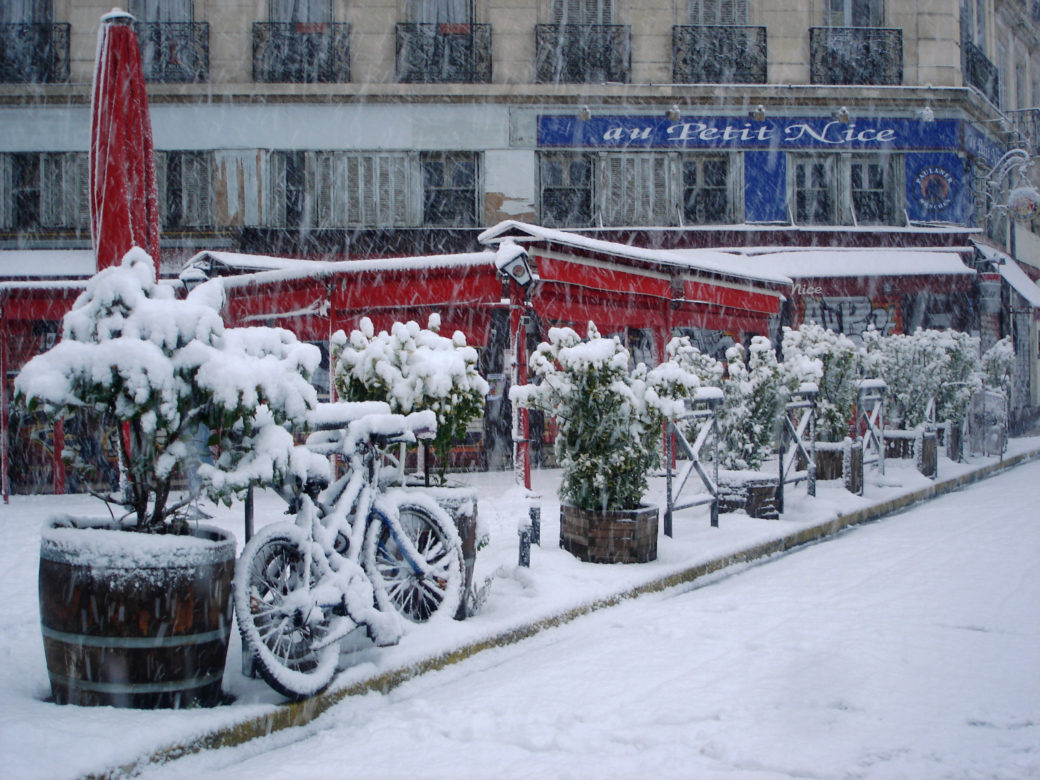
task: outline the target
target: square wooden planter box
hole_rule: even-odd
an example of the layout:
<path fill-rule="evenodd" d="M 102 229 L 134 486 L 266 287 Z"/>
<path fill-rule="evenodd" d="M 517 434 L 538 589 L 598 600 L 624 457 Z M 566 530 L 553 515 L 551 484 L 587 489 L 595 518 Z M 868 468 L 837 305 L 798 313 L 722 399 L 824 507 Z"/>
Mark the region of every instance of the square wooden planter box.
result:
<path fill-rule="evenodd" d="M 562 504 L 560 522 L 560 547 L 586 562 L 603 563 L 641 563 L 655 560 L 657 556 L 658 516 L 658 506 L 644 506 L 631 510 L 592 511 Z"/>

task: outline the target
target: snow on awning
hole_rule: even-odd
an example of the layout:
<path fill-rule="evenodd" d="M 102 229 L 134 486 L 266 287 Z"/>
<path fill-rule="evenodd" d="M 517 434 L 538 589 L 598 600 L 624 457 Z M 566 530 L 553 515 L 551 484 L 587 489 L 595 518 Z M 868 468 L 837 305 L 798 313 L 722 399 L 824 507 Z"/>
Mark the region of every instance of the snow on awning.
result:
<path fill-rule="evenodd" d="M 571 231 L 548 228 L 512 220 L 506 220 L 482 232 L 477 239 L 484 244 L 493 244 L 509 239 L 524 243 L 532 241 L 543 241 L 616 258 L 632 260 L 690 271 L 721 275 L 753 283 L 788 286 L 792 281 L 782 273 L 753 262 L 743 255 L 714 249 L 653 249 L 594 238 Z"/>
<path fill-rule="evenodd" d="M 757 261 L 794 279 L 808 279 L 862 277 L 882 277 L 953 275 L 970 277 L 975 275 L 975 271 L 967 267 L 958 253 L 949 251 L 880 248 L 872 249 L 845 249 L 829 248 L 771 252 L 754 255 Z"/>
<path fill-rule="evenodd" d="M 1033 307 L 1040 309 L 1040 289 L 1011 257 L 991 247 L 980 243 L 976 243 L 977 248 L 986 259 L 993 262 L 1004 280 Z"/>
<path fill-rule="evenodd" d="M 92 250 L 0 250 L 0 280 L 71 279 L 84 279 L 93 276 L 96 271 L 96 260 Z"/>

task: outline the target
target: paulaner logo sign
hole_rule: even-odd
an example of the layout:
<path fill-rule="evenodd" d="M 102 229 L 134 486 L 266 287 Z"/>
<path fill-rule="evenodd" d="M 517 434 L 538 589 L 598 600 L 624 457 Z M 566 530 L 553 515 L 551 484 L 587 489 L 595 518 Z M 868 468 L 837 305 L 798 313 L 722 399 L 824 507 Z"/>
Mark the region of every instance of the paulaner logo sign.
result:
<path fill-rule="evenodd" d="M 646 148 L 690 148 L 801 149 L 824 148 L 905 150 L 910 149 L 954 150 L 959 148 L 959 123 L 955 120 L 941 120 L 925 123 L 915 119 L 853 118 L 847 122 L 821 118 L 778 117 L 756 122 L 746 118 L 718 117 L 682 117 L 676 121 L 654 116 L 593 116 L 586 120 L 570 115 L 543 115 L 538 117 L 538 145 L 543 147 Z"/>
<path fill-rule="evenodd" d="M 931 211 L 942 211 L 949 207 L 953 199 L 954 181 L 953 175 L 943 167 L 931 166 L 920 169 L 914 180 L 914 193 L 918 201 L 924 209 Z"/>

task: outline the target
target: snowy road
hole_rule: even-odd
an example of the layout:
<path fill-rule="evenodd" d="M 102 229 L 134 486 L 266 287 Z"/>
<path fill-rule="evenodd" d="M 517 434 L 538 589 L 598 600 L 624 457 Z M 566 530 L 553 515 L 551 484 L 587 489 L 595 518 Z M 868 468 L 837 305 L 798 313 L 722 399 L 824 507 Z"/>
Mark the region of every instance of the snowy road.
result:
<path fill-rule="evenodd" d="M 613 777 L 1040 778 L 1040 514 L 1037 510 L 1040 463 L 1033 463 L 922 507 L 693 589 L 649 597 L 583 618 L 512 647 L 491 651 L 383 694 L 349 699 L 309 726 L 239 747 L 193 756 L 144 774 L 148 777 L 295 778 L 354 777 Z"/>

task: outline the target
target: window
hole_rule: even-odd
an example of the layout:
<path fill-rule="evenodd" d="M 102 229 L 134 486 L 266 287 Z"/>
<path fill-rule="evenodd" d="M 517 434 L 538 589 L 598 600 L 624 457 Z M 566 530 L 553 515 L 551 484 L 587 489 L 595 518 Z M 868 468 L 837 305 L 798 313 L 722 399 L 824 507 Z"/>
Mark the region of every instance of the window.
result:
<path fill-rule="evenodd" d="M 602 196 L 600 207 L 601 220 L 604 225 L 623 226 L 673 224 L 676 211 L 672 197 L 674 176 L 673 155 L 648 153 L 616 154 L 605 155 L 601 161 Z"/>
<path fill-rule="evenodd" d="M 586 153 L 551 152 L 541 154 L 539 159 L 541 219 L 546 226 L 572 227 L 596 224 L 615 226 L 702 224 L 735 222 L 743 218 L 739 212 L 740 166 L 737 154 L 688 154 L 668 152 Z"/>
<path fill-rule="evenodd" d="M 884 7 L 883 0 L 825 0 L 825 25 L 833 27 L 884 27 Z"/>
<path fill-rule="evenodd" d="M 128 4 L 128 10 L 139 22 L 150 23 L 185 23 L 193 21 L 193 0 L 131 0 Z"/>
<path fill-rule="evenodd" d="M 44 228 L 67 229 L 87 229 L 89 225 L 88 178 L 88 157 L 86 153 L 41 153 L 31 152 L 0 155 L 0 176 L 3 182 L 3 203 L 0 209 L 0 220 L 3 227 L 24 230 Z"/>
<path fill-rule="evenodd" d="M 425 225 L 464 227 L 477 226 L 477 161 L 475 153 L 450 153 L 423 153 L 421 160 L 424 200 L 423 221 Z"/>
<path fill-rule="evenodd" d="M 357 227 L 402 227 L 423 225 L 457 227 L 472 227 L 478 224 L 480 183 L 478 154 L 471 152 L 377 153 L 334 151 L 272 151 L 268 158 L 266 223 L 272 226 L 309 229 L 337 229 Z"/>
<path fill-rule="evenodd" d="M 470 24 L 473 20 L 473 10 L 471 0 L 407 0 L 407 15 L 409 20 L 416 23 L 431 24 Z"/>
<path fill-rule="evenodd" d="M 833 224 L 835 220 L 835 183 L 833 158 L 809 158 L 795 160 L 793 168 L 794 172 L 794 212 L 793 217 L 796 224 Z"/>
<path fill-rule="evenodd" d="M 584 25 L 599 24 L 606 25 L 613 24 L 614 16 L 613 0 L 552 0 L 551 7 L 551 23 L 556 24 L 580 24 Z"/>
<path fill-rule="evenodd" d="M 212 211 L 212 152 L 169 151 L 157 153 L 157 178 L 162 226 L 169 228 L 188 228 L 208 226 L 213 223 Z"/>
<path fill-rule="evenodd" d="M 568 227 L 589 225 L 592 220 L 592 176 L 593 162 L 591 154 L 547 153 L 540 156 L 541 220 L 544 225 L 551 227 Z"/>
<path fill-rule="evenodd" d="M 52 2 L 47 2 L 43 0 L 5 0 L 0 5 L 0 24 L 50 24 L 53 20 L 53 13 Z"/>
<path fill-rule="evenodd" d="M 797 156 L 792 158 L 789 190 L 793 195 L 792 218 L 796 224 L 819 224 L 888 225 L 895 224 L 900 213 L 902 185 L 898 175 L 900 158 L 896 155 L 864 155 L 833 154 L 814 156 Z"/>
<path fill-rule="evenodd" d="M 748 25 L 748 5 L 747 0 L 689 0 L 689 8 L 688 23 L 692 25 Z"/>
<path fill-rule="evenodd" d="M 275 22 L 304 23 L 323 23 L 332 22 L 332 5 L 331 0 L 270 0 L 269 5 L 270 21 Z"/>
<path fill-rule="evenodd" d="M 704 157 L 689 157 L 683 160 L 683 216 L 685 224 L 702 224 L 721 223 L 729 221 L 730 166 L 728 157 Z"/>
<path fill-rule="evenodd" d="M 854 223 L 880 225 L 893 223 L 893 189 L 889 164 L 880 159 L 868 159 L 852 158 L 849 164 L 849 179 Z"/>

